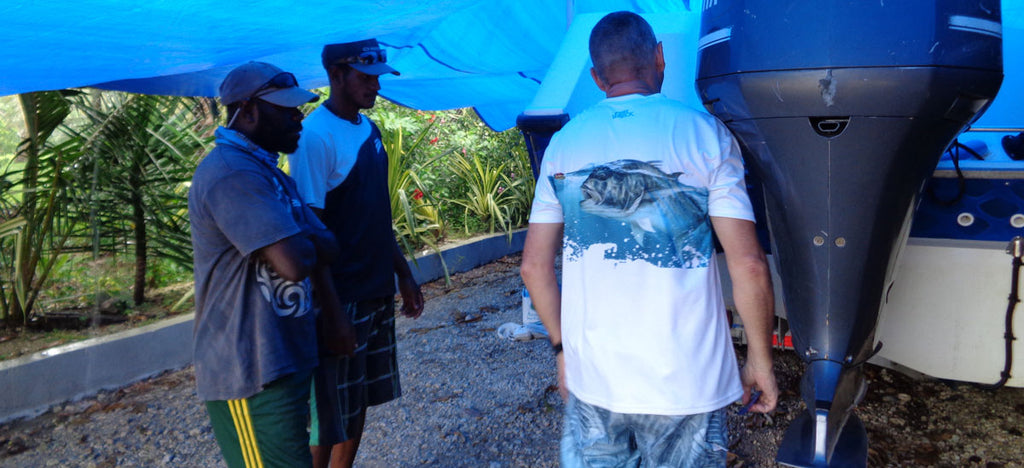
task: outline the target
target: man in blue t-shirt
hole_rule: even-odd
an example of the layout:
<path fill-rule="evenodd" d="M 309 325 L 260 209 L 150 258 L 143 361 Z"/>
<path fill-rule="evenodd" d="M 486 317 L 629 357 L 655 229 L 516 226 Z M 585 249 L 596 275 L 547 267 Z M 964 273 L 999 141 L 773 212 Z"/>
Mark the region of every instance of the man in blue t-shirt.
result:
<path fill-rule="evenodd" d="M 321 60 L 330 80 L 330 98 L 308 116 L 298 149 L 289 158 L 290 169 L 301 195 L 337 237 L 342 254 L 330 266 L 339 298 L 346 304 L 356 331 L 358 346 L 354 358 L 323 359 L 315 374 L 315 409 L 311 441 L 315 467 L 349 467 L 354 461 L 364 426 L 366 408 L 393 400 L 400 395 L 395 336 L 394 314 L 395 276 L 402 299 L 402 314 L 415 318 L 423 312 L 423 298 L 393 234 L 388 182 L 388 156 L 383 147 L 380 130 L 359 110 L 373 108 L 380 86 L 378 75 L 397 72 L 386 63 L 386 53 L 374 39 L 324 46 Z"/>
<path fill-rule="evenodd" d="M 221 451 L 229 467 L 284 467 L 311 466 L 307 428 L 312 368 L 316 367 L 319 352 L 350 354 L 354 348 L 353 330 L 340 310 L 326 264 L 338 254 L 334 236 L 300 200 L 293 181 L 277 168 L 279 153 L 295 150 L 304 118 L 298 106 L 316 100 L 316 95 L 299 88 L 294 76 L 268 63 L 250 62 L 231 70 L 220 87 L 221 102 L 228 107 L 229 124 L 216 130 L 216 146 L 196 168 L 189 194 L 189 211 L 194 252 L 195 297 L 194 360 L 198 396 L 205 401 Z M 319 312 L 321 332 L 329 336 L 318 351 L 317 326 Z"/>

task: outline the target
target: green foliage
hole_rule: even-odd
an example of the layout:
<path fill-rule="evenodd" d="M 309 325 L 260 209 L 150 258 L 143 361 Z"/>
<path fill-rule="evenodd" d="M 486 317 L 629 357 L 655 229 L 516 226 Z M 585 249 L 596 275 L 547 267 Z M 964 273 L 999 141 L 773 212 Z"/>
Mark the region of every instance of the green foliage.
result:
<path fill-rule="evenodd" d="M 71 308 L 86 308 L 97 305 L 97 297 L 130 298 L 132 294 L 132 284 L 124 279 L 133 277 L 136 265 L 135 259 L 130 255 L 115 255 L 105 254 L 95 258 L 90 253 L 66 253 L 57 258 L 49 283 L 38 301 L 48 310 Z M 150 289 L 157 289 L 192 281 L 192 272 L 173 261 L 163 258 L 150 258 L 146 285 Z"/>
<path fill-rule="evenodd" d="M 503 172 L 508 163 L 501 163 L 495 167 L 483 161 L 476 153 L 470 157 L 455 153 L 449 159 L 450 168 L 464 184 L 466 190 L 464 196 L 449 201 L 464 208 L 463 215 L 464 220 L 468 220 L 470 213 L 487 226 L 489 232 L 493 234 L 496 226 L 509 233 L 512 227 L 517 224 L 516 214 L 512 209 L 514 198 L 510 189 L 515 189 L 522 180 L 511 180 Z"/>
<path fill-rule="evenodd" d="M 119 252 L 132 242 L 153 241 L 152 253 L 190 268 L 192 257 L 187 215 L 187 193 L 192 174 L 198 161 L 212 146 L 213 117 L 209 104 L 202 99 L 104 92 L 78 103 L 90 124 L 73 134 L 85 142 L 85 153 L 79 164 L 78 181 L 87 189 L 79 192 L 89 209 L 78 221 L 88 224 L 93 236 L 84 243 L 94 249 L 94 254 Z M 145 225 L 146 231 L 136 231 L 140 225 Z"/>
<path fill-rule="evenodd" d="M 13 156 L 20 141 L 18 130 L 23 124 L 18 100 L 16 96 L 4 96 L 0 98 L 0 170 L 2 170 L 4 155 Z"/>
<path fill-rule="evenodd" d="M 74 221 L 90 227 L 91 239 L 78 245 L 91 245 L 94 257 L 131 248 L 136 262 L 133 291 L 134 304 L 141 304 L 145 298 L 149 253 L 189 266 L 192 260 L 186 200 L 189 181 L 199 158 L 207 151 L 212 141 L 213 119 L 201 99 L 94 91 L 93 95 L 75 102 L 90 123 L 72 134 L 83 142 L 83 157 L 76 166 L 81 206 L 89 209 L 78 213 Z"/>
<path fill-rule="evenodd" d="M 24 163 L 19 166 L 7 164 L 0 176 L 7 188 L 2 194 L 0 221 L 6 228 L 7 235 L 0 239 L 0 317 L 12 323 L 25 323 L 30 318 L 34 304 L 42 290 L 57 259 L 77 226 L 66 221 L 70 202 L 68 195 L 69 178 L 67 169 L 79 155 L 80 148 L 76 141 L 62 137 L 57 131 L 72 112 L 70 97 L 74 92 L 47 91 L 19 95 L 19 101 L 22 107 L 25 138 L 17 148 L 16 158 Z"/>
<path fill-rule="evenodd" d="M 20 192 L 13 190 L 15 175 L 23 173 L 24 167 L 24 162 L 17 160 L 13 154 L 8 155 L 0 155 L 0 219 L 8 219 L 21 203 L 22 199 Z"/>
<path fill-rule="evenodd" d="M 0 182 L 5 189 L 0 196 L 0 225 L 20 217 L 26 224 L 0 237 L 0 313 L 11 322 L 27 322 L 54 266 L 66 261 L 65 252 L 92 252 L 94 260 L 105 254 L 131 252 L 136 264 L 134 293 L 136 303 L 141 303 L 147 280 L 146 267 L 150 253 L 177 263 L 180 268 L 191 269 L 191 251 L 186 202 L 188 184 L 197 161 L 210 145 L 213 119 L 207 100 L 94 91 L 88 95 L 78 92 L 33 93 L 21 96 L 27 138 L 19 147 L 16 157 L 0 159 Z"/>
<path fill-rule="evenodd" d="M 445 230 L 436 201 L 431 197 L 425 184 L 419 179 L 417 172 L 420 168 L 434 164 L 436 157 L 423 162 L 426 152 L 422 150 L 424 141 L 433 122 L 428 122 L 425 128 L 398 108 L 392 108 L 376 114 L 376 121 L 381 131 L 383 143 L 389 159 L 389 191 L 394 232 L 407 254 L 413 258 L 416 248 L 425 245 L 435 249 Z"/>
<path fill-rule="evenodd" d="M 513 134 L 518 140 L 518 144 L 510 146 L 508 154 L 507 176 L 511 186 L 507 188 L 509 210 L 512 214 L 512 227 L 519 227 L 527 224 L 535 190 L 535 184 L 528 154 L 521 136 L 516 132 L 504 132 Z"/>
<path fill-rule="evenodd" d="M 193 272 L 191 267 L 191 263 L 184 265 L 177 260 L 163 257 L 151 258 L 147 272 L 147 287 L 151 289 L 157 289 L 192 281 L 193 279 Z"/>
<path fill-rule="evenodd" d="M 48 286 L 39 301 L 51 309 L 60 308 L 84 308 L 94 304 L 94 298 L 98 295 L 121 298 L 131 296 L 130 283 L 124 280 L 131 277 L 134 263 L 127 261 L 128 257 L 105 256 L 94 259 L 91 255 L 83 253 L 62 254 L 57 260 Z"/>
<path fill-rule="evenodd" d="M 25 302 L 25 291 L 17 279 L 22 277 L 21 273 L 22 259 L 25 251 L 19 247 L 22 245 L 22 233 L 27 222 L 24 217 L 17 216 L 0 223 L 0 265 L 4 265 L 5 277 L 0 277 L 0 304 L 5 319 L 8 315 L 14 301 Z M 9 292 L 14 294 L 14 297 L 7 296 Z"/>
<path fill-rule="evenodd" d="M 506 231 L 524 224 L 532 200 L 534 183 L 522 136 L 515 130 L 495 133 L 483 123 L 472 109 L 430 112 L 412 110 L 384 101 L 378 103 L 369 115 L 377 121 L 393 122 L 392 127 L 399 125 L 418 140 L 416 164 L 409 166 L 417 182 L 419 192 L 413 192 L 432 210 L 438 211 L 432 217 L 442 220 L 442 235 L 456 235 L 460 230 L 463 236 L 479 232 L 493 232 L 496 227 Z M 484 174 L 472 168 L 461 172 L 457 160 L 469 160 L 469 166 L 479 163 Z M 492 193 L 491 200 L 501 204 L 492 210 L 481 208 L 489 203 L 487 193 L 499 191 L 503 192 L 495 198 Z M 487 180 L 501 181 L 489 189 L 479 185 Z M 475 205 L 482 209 L 467 211 L 467 204 Z M 492 212 L 497 212 L 501 215 L 492 219 Z"/>
<path fill-rule="evenodd" d="M 534 183 L 523 139 L 516 129 L 498 133 L 489 129 L 471 109 L 462 109 L 439 115 L 441 131 L 438 135 L 437 145 L 449 147 L 455 151 L 441 166 L 446 172 L 435 177 L 441 184 L 432 190 L 450 201 L 446 219 L 462 221 L 463 232 L 467 234 L 484 231 L 494 232 L 496 228 L 511 233 L 512 229 L 525 224 L 532 200 Z"/>
<path fill-rule="evenodd" d="M 210 100 L 92 91 L 36 93 L 20 96 L 24 117 L 9 120 L 0 99 L 0 119 L 25 122 L 24 139 L 14 154 L 4 154 L 3 128 L 0 133 L 0 318 L 22 322 L 28 320 L 35 302 L 42 298 L 49 304 L 60 299 L 103 292 L 118 297 L 133 289 L 138 301 L 143 290 L 190 279 L 192 258 L 186 195 L 195 165 L 212 144 L 212 130 L 221 117 Z M 470 109 L 430 112 L 412 110 L 382 100 L 368 113 L 380 128 L 389 158 L 389 189 L 394 231 L 408 255 L 426 247 L 436 250 L 448 237 L 509 230 L 525 224 L 535 186 L 521 136 L 515 131 L 494 133 Z M 134 288 L 130 279 L 134 264 Z"/>

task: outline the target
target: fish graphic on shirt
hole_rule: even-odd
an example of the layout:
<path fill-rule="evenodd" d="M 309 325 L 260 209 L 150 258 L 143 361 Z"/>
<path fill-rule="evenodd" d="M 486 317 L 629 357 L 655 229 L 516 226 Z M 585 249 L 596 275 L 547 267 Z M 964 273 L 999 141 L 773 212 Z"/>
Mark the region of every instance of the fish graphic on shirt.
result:
<path fill-rule="evenodd" d="M 583 178 L 580 188 L 581 200 L 578 205 L 582 212 L 620 222 L 628 227 L 630 236 L 639 246 L 639 257 L 659 265 L 692 268 L 706 267 L 712 252 L 710 223 L 707 213 L 707 190 L 683 184 L 678 180 L 682 173 L 666 173 L 659 168 L 656 162 L 623 159 L 573 172 L 576 179 Z"/>

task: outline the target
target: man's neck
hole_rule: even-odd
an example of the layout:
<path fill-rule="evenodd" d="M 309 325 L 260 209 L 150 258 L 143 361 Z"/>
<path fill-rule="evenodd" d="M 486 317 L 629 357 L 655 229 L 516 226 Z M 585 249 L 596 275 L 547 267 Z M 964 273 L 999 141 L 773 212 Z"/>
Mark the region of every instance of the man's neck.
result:
<path fill-rule="evenodd" d="M 336 116 L 357 126 L 360 122 L 360 118 L 359 109 L 353 106 L 342 106 L 336 101 L 329 98 L 323 105 Z"/>
<path fill-rule="evenodd" d="M 652 86 L 646 80 L 636 79 L 612 84 L 605 91 L 607 98 L 615 97 L 633 94 L 650 95 L 660 92 Z"/>
<path fill-rule="evenodd" d="M 225 138 L 229 144 L 242 147 L 259 158 L 264 159 L 269 163 L 276 165 L 277 160 L 280 156 L 280 152 L 267 149 L 260 141 L 259 137 L 255 138 L 254 131 L 245 129 L 221 127 L 234 134 L 218 134 L 218 138 Z"/>

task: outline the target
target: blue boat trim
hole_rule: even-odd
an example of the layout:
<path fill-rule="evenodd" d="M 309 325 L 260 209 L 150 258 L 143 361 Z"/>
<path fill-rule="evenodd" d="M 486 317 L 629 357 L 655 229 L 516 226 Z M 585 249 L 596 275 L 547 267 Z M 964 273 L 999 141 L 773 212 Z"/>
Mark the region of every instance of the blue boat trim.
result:
<path fill-rule="evenodd" d="M 702 50 L 708 47 L 727 41 L 731 39 L 732 28 L 730 26 L 729 28 L 725 28 L 714 31 L 700 38 L 698 42 L 698 50 Z"/>
<path fill-rule="evenodd" d="M 959 15 L 950 16 L 949 25 L 950 29 L 958 30 L 983 34 L 995 37 L 1002 38 L 1002 26 L 1000 23 L 979 18 Z"/>

